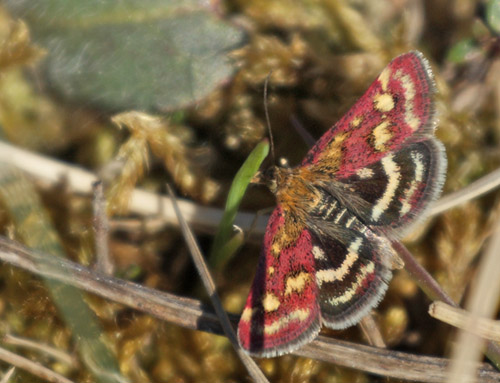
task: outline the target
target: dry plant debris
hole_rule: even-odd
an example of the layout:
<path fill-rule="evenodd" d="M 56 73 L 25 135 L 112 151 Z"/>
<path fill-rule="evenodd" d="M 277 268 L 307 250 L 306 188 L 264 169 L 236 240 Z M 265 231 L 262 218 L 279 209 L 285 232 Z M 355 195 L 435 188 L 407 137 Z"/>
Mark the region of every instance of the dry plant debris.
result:
<path fill-rule="evenodd" d="M 318 137 L 348 109 L 389 60 L 402 52 L 420 48 L 431 61 L 439 93 L 437 101 L 440 122 L 437 134 L 446 146 L 449 164 L 444 194 L 455 192 L 492 173 L 500 167 L 500 56 L 498 31 L 487 11 L 495 1 L 413 0 L 362 2 L 351 0 L 291 1 L 231 1 L 223 2 L 213 12 L 247 32 L 247 43 L 229 53 L 235 69 L 234 75 L 202 100 L 182 110 L 166 114 L 160 110 L 119 114 L 91 103 L 66 99 L 53 93 L 42 72 L 44 48 L 31 42 L 31 25 L 0 8 L 0 130 L 2 138 L 13 144 L 90 170 L 107 181 L 108 208 L 112 214 L 109 246 L 117 276 L 172 295 L 197 299 L 189 310 L 208 302 L 176 225 L 152 213 L 163 209 L 161 200 L 148 193 L 153 208 L 138 210 L 133 189 L 138 186 L 159 195 L 168 179 L 183 198 L 220 210 L 232 178 L 252 148 L 266 135 L 262 96 L 264 80 L 271 70 L 269 107 L 277 154 L 296 164 L 308 148 L 292 127 L 293 117 L 314 137 Z M 444 371 L 445 366 L 423 356 L 449 357 L 454 329 L 428 316 L 429 301 L 406 271 L 398 271 L 374 317 L 389 350 L 380 350 L 381 360 L 372 349 L 352 346 L 365 341 L 359 328 L 341 332 L 325 331 L 320 339 L 297 354 L 256 362 L 271 382 L 383 382 L 404 379 L 438 381 L 446 376 L 426 374 L 426 370 Z M 136 382 L 247 382 L 248 374 L 226 338 L 191 329 L 218 328 L 213 314 L 185 329 L 172 319 L 160 321 L 149 313 L 89 294 L 85 300 L 99 320 L 102 332 L 124 379 Z M 498 191 L 462 203 L 433 217 L 408 244 L 410 251 L 456 302 L 464 304 L 500 212 Z M 11 345 L 9 350 L 30 358 L 73 381 L 98 382 L 75 345 L 68 326 L 57 311 L 41 278 L 2 263 L 0 290 L 0 322 L 3 334 L 11 334 L 58 349 L 79 362 L 70 366 L 47 355 Z M 37 170 L 28 177 L 52 221 L 65 253 L 71 259 L 90 266 L 94 261 L 90 191 L 73 192 L 74 179 Z M 260 248 L 248 242 L 217 276 L 216 285 L 226 311 L 241 314 Z M 383 369 L 362 370 L 363 364 L 387 362 L 392 352 L 403 350 L 422 368 L 411 375 L 402 367 L 385 378 Z M 16 233 L 26 230 L 7 212 L 13 200 L 3 201 L 0 218 L 1 235 L 20 238 Z M 273 205 L 272 198 L 259 188 L 251 188 L 241 210 L 250 211 Z M 194 226 L 203 252 L 208 252 L 218 218 L 210 218 Z M 342 359 L 342 367 L 332 364 L 326 352 L 316 359 L 323 347 L 329 351 L 344 345 L 340 352 L 357 363 Z M 11 381 L 43 381 L 17 367 Z M 494 380 L 498 373 L 485 367 L 479 374 L 484 381 Z M 196 221 L 197 210 L 182 202 L 189 222 Z M 150 219 L 163 221 L 151 231 Z M 119 131 L 111 121 L 115 115 L 115 123 L 128 128 Z M 53 235 L 47 232 L 35 235 L 42 239 Z M 339 340 L 329 344 L 328 338 Z"/>

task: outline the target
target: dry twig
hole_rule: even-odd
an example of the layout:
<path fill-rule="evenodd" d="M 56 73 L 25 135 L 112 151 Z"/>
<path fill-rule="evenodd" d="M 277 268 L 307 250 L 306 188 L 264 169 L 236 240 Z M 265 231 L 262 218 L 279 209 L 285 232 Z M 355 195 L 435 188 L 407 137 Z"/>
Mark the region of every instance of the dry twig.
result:
<path fill-rule="evenodd" d="M 500 259 L 498 256 L 500 249 L 500 221 L 498 221 L 495 226 L 489 246 L 483 256 L 466 305 L 466 309 L 473 315 L 467 318 L 465 329 L 476 327 L 476 317 L 490 318 L 495 315 L 500 294 L 500 280 L 498 277 L 498 270 L 500 270 Z M 453 346 L 452 353 L 453 362 L 451 366 L 450 374 L 448 382 L 457 383 L 462 383 L 474 378 L 474 372 L 476 367 L 475 362 L 480 360 L 482 348 L 484 347 L 484 340 L 468 331 L 460 330 L 457 336 L 457 343 Z M 492 342 L 488 342 L 490 351 Z"/>
<path fill-rule="evenodd" d="M 4 343 L 10 345 L 17 346 L 34 350 L 70 366 L 75 367 L 78 365 L 78 361 L 69 354 L 58 349 L 45 344 L 38 343 L 33 341 L 29 339 L 18 337 L 10 334 L 6 334 L 2 339 Z"/>
<path fill-rule="evenodd" d="M 13 146 L 0 141 L 0 161 L 14 165 L 47 186 L 52 187 L 64 180 L 67 184 L 68 191 L 78 194 L 90 195 L 93 191 L 91 186 L 97 179 L 95 175 L 78 167 L 66 164 Z M 472 183 L 463 189 L 445 196 L 432 205 L 429 215 L 436 215 L 494 190 L 500 186 L 500 168 Z M 129 207 L 130 212 L 144 216 L 156 216 L 161 217 L 165 224 L 174 225 L 178 224 L 174 211 L 168 208 L 160 209 L 161 206 L 170 206 L 169 199 L 140 189 L 135 189 L 131 196 Z M 215 233 L 223 213 L 220 209 L 204 207 L 179 198 L 178 202 L 181 210 L 186 220 L 193 229 L 209 233 Z M 239 212 L 234 223 L 246 232 L 251 226 L 255 214 Z M 268 218 L 264 216 L 259 218 L 251 239 L 262 238 Z"/>
<path fill-rule="evenodd" d="M 221 334 L 222 329 L 218 318 L 198 301 L 147 288 L 137 284 L 104 275 L 59 257 L 54 257 L 28 249 L 16 242 L 0 236 L 0 260 L 40 276 L 49 277 L 146 313 L 158 318 L 187 328 Z M 298 350 L 294 354 L 387 377 L 425 382 L 443 382 L 446 377 L 446 370 L 449 360 L 443 358 L 427 357 L 366 346 L 319 336 L 316 340 Z M 481 364 L 478 369 L 481 382 L 499 382 L 500 374 L 487 364 Z M 236 324 L 238 317 L 230 314 L 231 323 Z"/>
<path fill-rule="evenodd" d="M 500 186 L 500 169 L 497 169 L 470 184 L 462 189 L 447 195 L 443 197 L 432 205 L 428 215 L 432 216 L 437 215 L 445 211 L 463 204 L 468 201 L 469 201 L 494 190 Z"/>
<path fill-rule="evenodd" d="M 16 368 L 15 367 L 11 367 L 7 373 L 3 376 L 1 381 L 0 382 L 1 383 L 7 383 L 9 382 L 11 378 L 14 374 L 16 370 Z"/>
<path fill-rule="evenodd" d="M 198 245 L 188 225 L 184 219 L 177 203 L 176 198 L 171 187 L 167 185 L 168 191 L 177 216 L 186 242 L 195 265 L 214 307 L 225 334 L 228 338 L 236 351 L 240 359 L 247 369 L 249 373 L 256 382 L 269 382 L 260 369 L 249 355 L 245 353 L 239 344 L 235 333 L 228 316 L 223 307 L 217 292 L 215 284 L 211 276 Z"/>
<path fill-rule="evenodd" d="M 387 348 L 385 343 L 381 332 L 375 320 L 371 314 L 364 316 L 359 324 L 359 325 L 369 344 L 376 347 L 383 348 Z"/>
<path fill-rule="evenodd" d="M 69 191 L 76 193 L 90 194 L 92 182 L 96 179 L 92 173 L 28 152 L 0 142 L 0 159 L 17 166 L 41 181 L 51 186 L 65 179 L 68 186 Z M 435 203 L 431 211 L 433 215 L 490 191 L 499 186 L 500 182 L 500 169 L 476 181 L 461 191 L 452 194 Z M 172 209 L 165 208 L 160 211 L 159 206 L 168 206 L 166 198 L 145 191 L 135 190 L 131 196 L 130 210 L 141 215 L 160 215 L 168 224 L 176 224 L 176 218 Z M 214 230 L 222 215 L 219 209 L 200 207 L 189 202 L 180 200 L 179 205 L 186 220 L 196 229 L 210 232 Z M 428 273 L 413 260 L 406 256 L 404 260 L 408 271 L 413 275 L 427 294 L 434 299 L 442 300 L 448 304 L 455 305 Z M 234 223 L 246 231 L 250 227 L 254 215 L 241 212 Z M 490 342 L 488 347 L 490 359 L 492 357 L 496 364 L 500 366 L 500 347 Z M 257 237 L 261 237 L 268 217 L 261 217 L 254 232 Z M 398 249 L 401 253 L 401 244 Z"/>
<path fill-rule="evenodd" d="M 435 280 L 415 259 L 402 243 L 393 240 L 392 244 L 405 264 L 405 269 L 412 277 L 428 297 L 432 300 L 439 300 L 457 308 L 457 305 L 448 295 Z M 497 367 L 500 366 L 500 346 L 493 342 L 488 342 L 487 351 L 486 355 Z"/>
<path fill-rule="evenodd" d="M 93 225 L 95 236 L 96 262 L 96 269 L 105 274 L 113 274 L 114 269 L 114 265 L 110 257 L 108 244 L 109 232 L 109 223 L 106 211 L 106 202 L 103 189 L 103 183 L 99 181 L 93 184 L 94 195 L 93 202 Z"/>
<path fill-rule="evenodd" d="M 43 186 L 52 188 L 64 181 L 67 192 L 81 195 L 92 195 L 92 184 L 98 180 L 94 174 L 79 167 L 58 161 L 16 147 L 0 141 L 0 161 L 13 165 L 20 169 L 35 179 Z M 129 206 L 129 212 L 146 217 L 162 217 L 164 224 L 177 226 L 178 222 L 169 198 L 139 189 L 135 189 L 131 195 Z M 209 233 L 215 233 L 223 213 L 221 209 L 206 207 L 195 204 L 187 200 L 178 199 L 179 206 L 186 220 L 193 229 Z M 234 223 L 245 231 L 249 230 L 255 215 L 252 213 L 238 213 Z M 260 238 L 263 234 L 268 217 L 260 217 L 254 232 L 255 237 Z"/>
<path fill-rule="evenodd" d="M 500 321 L 486 318 L 473 316 L 468 311 L 455 307 L 449 305 L 443 302 L 437 301 L 431 304 L 429 308 L 429 315 L 441 321 L 461 329 L 465 330 L 485 339 L 497 342 L 500 342 Z M 469 326 L 470 322 L 474 325 Z"/>
<path fill-rule="evenodd" d="M 49 382 L 56 383 L 73 383 L 72 381 L 57 373 L 45 367 L 38 363 L 29 360 L 21 356 L 11 352 L 3 348 L 0 348 L 0 360 L 1 360 L 13 366 L 15 366 L 32 374 L 40 378 Z"/>

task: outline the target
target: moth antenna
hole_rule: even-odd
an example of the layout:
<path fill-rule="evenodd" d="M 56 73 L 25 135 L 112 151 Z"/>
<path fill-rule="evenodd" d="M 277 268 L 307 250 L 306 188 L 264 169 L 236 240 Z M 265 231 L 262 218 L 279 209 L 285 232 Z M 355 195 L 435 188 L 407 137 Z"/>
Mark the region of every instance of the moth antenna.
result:
<path fill-rule="evenodd" d="M 264 106 L 266 121 L 267 126 L 270 140 L 271 154 L 273 163 L 275 163 L 275 159 L 274 142 L 271 128 L 269 115 L 268 108 L 268 85 L 270 77 L 272 74 L 272 69 L 267 76 L 265 80 L 264 89 Z"/>

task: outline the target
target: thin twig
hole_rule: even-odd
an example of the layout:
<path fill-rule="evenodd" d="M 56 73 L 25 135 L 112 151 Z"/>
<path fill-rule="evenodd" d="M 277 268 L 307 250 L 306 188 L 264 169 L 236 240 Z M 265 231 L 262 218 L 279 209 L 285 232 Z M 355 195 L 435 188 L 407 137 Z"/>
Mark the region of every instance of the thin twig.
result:
<path fill-rule="evenodd" d="M 186 242 L 190 251 L 191 256 L 204 285 L 208 293 L 224 331 L 237 353 L 240 359 L 247 369 L 249 373 L 256 382 L 269 382 L 260 369 L 249 355 L 245 353 L 239 344 L 233 328 L 216 290 L 216 287 L 196 241 L 177 204 L 176 198 L 170 185 L 167 185 L 168 192 L 172 201 L 173 206 L 177 216 Z"/>
<path fill-rule="evenodd" d="M 13 164 L 40 180 L 52 186 L 64 179 L 70 192 L 87 194 L 91 193 L 91 184 L 97 179 L 94 175 L 79 168 L 67 165 L 0 142 L 0 160 Z M 438 201 L 431 210 L 431 214 L 436 214 L 464 202 L 466 198 L 471 199 L 490 191 L 498 186 L 499 170 L 478 180 L 466 188 L 467 193 L 463 192 L 444 197 L 442 202 Z M 186 201 L 179 200 L 179 205 L 186 220 L 196 229 L 209 232 L 213 232 L 222 215 L 222 211 L 218 209 L 202 208 Z M 177 223 L 173 210 L 164 209 L 159 211 L 161 197 L 152 193 L 135 190 L 131 197 L 130 210 L 141 215 L 160 215 L 165 219 L 166 223 L 173 224 Z M 454 304 L 431 277 L 430 280 L 431 284 L 425 287 L 431 294 L 438 293 L 433 299 L 440 299 L 450 304 Z M 239 213 L 234 223 L 245 230 L 250 226 L 253 218 L 253 214 Z M 490 342 L 488 346 L 489 352 L 493 354 L 496 366 L 500 366 L 500 347 Z M 260 237 L 264 232 L 267 219 L 264 216 L 253 233 Z M 166 207 L 166 198 L 162 204 Z M 417 273 L 417 278 L 423 277 Z M 409 261 L 405 260 L 408 268 Z"/>
<path fill-rule="evenodd" d="M 500 321 L 487 318 L 474 316 L 468 311 L 455 307 L 449 305 L 443 302 L 437 301 L 431 304 L 429 308 L 429 315 L 443 322 L 458 328 L 465 330 L 485 339 L 493 341 L 500 342 Z M 473 322 L 473 326 L 467 325 L 471 322 Z"/>
<path fill-rule="evenodd" d="M 447 376 L 447 371 L 450 361 L 449 359 L 424 356 L 394 351 L 381 348 L 352 343 L 319 336 L 316 340 L 297 350 L 294 354 L 334 364 L 343 366 L 381 376 L 420 382 L 441 383 L 445 381 Z M 499 382 L 500 374 L 488 364 L 482 364 L 478 371 L 478 379 L 469 381 L 468 383 Z"/>
<path fill-rule="evenodd" d="M 15 367 L 11 367 L 5 375 L 3 376 L 1 381 L 0 382 L 1 383 L 9 383 L 9 381 L 15 373 L 16 369 Z"/>
<path fill-rule="evenodd" d="M 79 167 L 51 159 L 16 147 L 0 141 L 0 161 L 13 165 L 22 170 L 27 174 L 34 178 L 43 186 L 52 188 L 64 182 L 68 193 L 83 195 L 92 195 L 92 184 L 99 180 L 96 175 Z M 165 224 L 177 226 L 178 221 L 170 202 L 169 198 L 139 189 L 135 189 L 131 195 L 129 206 L 129 212 L 145 217 L 161 217 Z M 194 230 L 214 234 L 222 217 L 223 213 L 221 209 L 206 207 L 195 204 L 187 200 L 178 199 L 179 206 L 186 220 Z M 238 213 L 234 223 L 246 232 L 249 228 L 254 218 L 254 213 Z M 262 238 L 268 217 L 261 217 L 258 222 L 257 229 L 254 233 L 254 238 Z"/>
<path fill-rule="evenodd" d="M 57 373 L 45 367 L 38 363 L 32 361 L 21 356 L 11 352 L 3 348 L 0 348 L 0 360 L 26 371 L 44 380 L 54 383 L 73 383 L 72 381 Z"/>
<path fill-rule="evenodd" d="M 374 319 L 372 314 L 368 314 L 361 320 L 359 324 L 361 328 L 364 335 L 368 341 L 370 345 L 381 348 L 387 348 L 385 343 L 381 332 L 377 324 Z"/>
<path fill-rule="evenodd" d="M 403 261 L 405 269 L 411 276 L 427 296 L 433 301 L 438 300 L 442 301 L 452 306 L 456 306 L 456 304 L 441 287 L 435 280 L 415 259 L 409 250 L 399 241 L 393 241 L 392 244 L 394 248 Z"/>
<path fill-rule="evenodd" d="M 149 314 L 155 317 L 186 328 L 218 334 L 223 334 L 218 317 L 196 300 L 162 292 L 96 272 L 70 261 L 31 250 L 0 235 L 0 260 L 40 276 L 48 277 L 71 285 L 94 294 Z M 449 360 L 444 358 L 427 357 L 351 343 L 321 336 L 293 354 L 311 358 L 387 377 L 425 382 L 443 382 L 446 377 L 446 370 Z M 479 370 L 480 382 L 500 382 L 500 374 L 487 364 L 481 364 Z M 236 324 L 239 317 L 230 314 L 231 323 Z"/>
<path fill-rule="evenodd" d="M 433 301 L 439 300 L 457 308 L 457 305 L 448 295 L 435 280 L 415 259 L 402 243 L 398 241 L 394 241 L 391 243 L 405 264 L 405 269 L 412 277 L 427 296 Z M 492 342 L 488 342 L 486 356 L 500 369 L 500 346 L 496 343 Z"/>
<path fill-rule="evenodd" d="M 305 129 L 296 116 L 292 115 L 290 118 L 291 123 L 294 128 L 299 134 L 304 142 L 309 146 L 307 147 L 312 147 L 316 142 L 317 140 L 311 135 L 307 129 Z"/>
<path fill-rule="evenodd" d="M 49 187 L 53 187 L 65 180 L 69 192 L 78 194 L 91 195 L 92 191 L 91 185 L 98 180 L 93 173 L 86 171 L 81 168 L 48 158 L 0 141 L 0 161 L 14 165 L 39 181 L 44 183 Z M 472 183 L 463 189 L 445 196 L 433 204 L 429 213 L 430 217 L 436 215 L 494 190 L 500 185 L 500 168 Z M 178 225 L 176 217 L 172 209 L 167 208 L 159 210 L 159 206 L 170 206 L 167 198 L 148 192 L 136 188 L 130 197 L 129 212 L 143 216 L 154 216 L 161 217 L 166 225 Z M 197 205 L 187 200 L 178 199 L 178 203 L 186 220 L 194 230 L 214 234 L 216 230 L 224 212 L 220 209 Z M 234 223 L 246 232 L 250 227 L 254 218 L 254 213 L 239 212 Z M 261 216 L 250 240 L 260 240 L 264 234 L 268 216 Z"/>
<path fill-rule="evenodd" d="M 453 208 L 496 189 L 500 186 L 500 169 L 497 169 L 475 181 L 463 188 L 455 192 L 449 194 L 443 197 L 432 205 L 429 212 L 429 216 L 437 215 L 445 211 Z"/>
<path fill-rule="evenodd" d="M 268 86 L 272 72 L 271 70 L 265 79 L 264 88 L 263 103 L 265 112 L 266 122 L 267 127 L 269 136 L 271 153 L 272 161 L 274 165 L 276 160 L 275 154 L 274 143 L 274 141 L 271 126 L 269 115 L 268 106 Z"/>
<path fill-rule="evenodd" d="M 496 224 L 489 244 L 481 260 L 476 277 L 472 285 L 469 297 L 466 304 L 466 308 L 472 315 L 467 320 L 465 325 L 466 329 L 473 328 L 477 325 L 475 317 L 492 318 L 496 313 L 500 291 L 500 280 L 497 273 L 500 269 L 500 259 L 498 255 L 500 251 L 500 219 Z M 452 349 L 452 353 L 453 361 L 448 382 L 452 383 L 462 383 L 474 377 L 475 367 L 474 362 L 479 361 L 481 356 L 481 351 L 484 345 L 484 340 L 469 332 L 461 329 L 457 335 L 457 340 Z"/>
<path fill-rule="evenodd" d="M 112 275 L 114 271 L 114 265 L 110 257 L 108 244 L 109 234 L 109 223 L 106 211 L 106 202 L 103 189 L 103 183 L 99 181 L 93 184 L 94 193 L 93 204 L 93 225 L 95 236 L 96 262 L 95 266 L 97 270 L 103 273 Z"/>
<path fill-rule="evenodd" d="M 3 338 L 3 342 L 10 345 L 17 346 L 37 351 L 58 361 L 66 364 L 74 368 L 78 366 L 77 360 L 67 353 L 55 348 L 48 345 L 35 342 L 30 339 L 15 336 L 10 334 L 6 334 Z"/>

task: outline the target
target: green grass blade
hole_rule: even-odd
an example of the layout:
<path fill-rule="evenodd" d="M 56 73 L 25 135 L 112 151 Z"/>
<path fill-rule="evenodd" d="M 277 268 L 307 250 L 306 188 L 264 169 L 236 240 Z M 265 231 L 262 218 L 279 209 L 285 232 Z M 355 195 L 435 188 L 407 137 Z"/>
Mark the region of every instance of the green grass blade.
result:
<path fill-rule="evenodd" d="M 214 240 L 210 257 L 210 265 L 216 269 L 220 268 L 224 264 L 230 259 L 238 247 L 235 247 L 233 252 L 224 251 L 224 247 L 233 235 L 233 223 L 242 199 L 249 184 L 251 179 L 259 169 L 261 164 L 268 154 L 269 150 L 269 142 L 266 140 L 256 146 L 235 176 L 229 192 L 223 217 L 220 223 L 219 228 Z"/>

